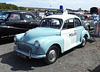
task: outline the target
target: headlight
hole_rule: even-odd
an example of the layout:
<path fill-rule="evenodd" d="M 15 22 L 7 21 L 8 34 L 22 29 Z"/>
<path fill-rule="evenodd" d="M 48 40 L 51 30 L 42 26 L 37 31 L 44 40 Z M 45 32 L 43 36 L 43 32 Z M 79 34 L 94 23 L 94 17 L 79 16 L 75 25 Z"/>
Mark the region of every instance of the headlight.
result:
<path fill-rule="evenodd" d="M 36 52 L 39 52 L 40 45 L 39 41 L 36 40 L 34 43 L 35 49 L 36 47 Z"/>
<path fill-rule="evenodd" d="M 14 36 L 14 41 L 16 45 L 17 40 L 16 36 Z"/>
<path fill-rule="evenodd" d="M 41 47 L 40 46 L 40 44 L 38 40 L 37 40 L 34 42 L 34 46 L 37 48 Z"/>
<path fill-rule="evenodd" d="M 17 41 L 17 39 L 15 35 L 14 37 L 14 41 Z"/>

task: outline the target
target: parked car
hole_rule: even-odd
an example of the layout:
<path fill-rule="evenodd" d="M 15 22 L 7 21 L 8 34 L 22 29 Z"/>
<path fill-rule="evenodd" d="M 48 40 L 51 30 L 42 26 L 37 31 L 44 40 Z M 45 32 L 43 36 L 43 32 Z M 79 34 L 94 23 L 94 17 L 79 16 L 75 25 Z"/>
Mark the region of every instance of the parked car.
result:
<path fill-rule="evenodd" d="M 47 16 L 55 14 L 56 11 L 53 11 L 49 10 L 45 12 L 46 17 Z"/>
<path fill-rule="evenodd" d="M 63 15 L 55 15 L 47 16 L 46 18 L 42 19 L 41 24 L 40 22 L 40 27 L 39 27 L 32 29 L 29 30 L 25 33 L 23 33 L 15 35 L 14 40 L 15 42 L 14 51 L 17 52 L 18 55 L 24 57 L 35 58 L 37 59 L 44 58 L 44 59 L 48 65 L 49 64 L 54 63 L 57 59 L 61 53 L 63 53 L 68 50 L 74 47 L 79 45 L 83 47 L 86 45 L 86 40 L 90 38 L 88 31 L 85 30 L 81 23 L 81 22 L 80 18 L 74 15 L 65 14 Z"/>
<path fill-rule="evenodd" d="M 65 9 L 58 9 L 55 14 L 64 14 L 64 13 L 68 14 L 68 11 Z"/>
<path fill-rule="evenodd" d="M 86 30 L 94 29 L 94 17 L 90 14 L 77 14 L 77 16 L 79 16 L 81 18 L 83 25 L 84 26 Z"/>
<path fill-rule="evenodd" d="M 6 12 L 1 12 L 0 15 L 0 37 L 10 35 L 21 33 L 26 31 L 32 28 L 34 28 L 38 26 L 40 22 L 39 21 L 31 12 L 25 11 L 4 11 Z"/>
<path fill-rule="evenodd" d="M 40 20 L 43 18 L 40 16 L 40 12 L 38 11 L 31 11 L 36 17 L 39 21 Z"/>

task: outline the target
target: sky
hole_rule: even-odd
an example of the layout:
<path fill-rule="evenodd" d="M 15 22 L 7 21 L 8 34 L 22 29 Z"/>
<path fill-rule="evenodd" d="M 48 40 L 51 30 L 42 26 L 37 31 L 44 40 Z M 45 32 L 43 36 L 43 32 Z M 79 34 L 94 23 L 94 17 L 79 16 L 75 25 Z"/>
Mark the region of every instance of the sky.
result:
<path fill-rule="evenodd" d="M 33 7 L 46 8 L 52 8 L 59 9 L 59 6 L 62 5 L 63 5 L 63 7 L 64 9 L 69 8 L 67 9 L 72 9 L 76 10 L 80 8 L 83 10 L 88 10 L 92 7 L 99 7 L 100 9 L 100 0 L 0 0 L 0 3 L 14 4 L 14 5 L 26 7 Z"/>

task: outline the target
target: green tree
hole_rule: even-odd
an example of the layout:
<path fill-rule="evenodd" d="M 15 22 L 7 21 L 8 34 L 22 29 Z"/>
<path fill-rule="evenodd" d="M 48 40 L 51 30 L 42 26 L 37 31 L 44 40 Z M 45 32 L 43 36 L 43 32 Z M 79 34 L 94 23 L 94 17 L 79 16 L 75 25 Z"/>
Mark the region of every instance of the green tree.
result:
<path fill-rule="evenodd" d="M 29 8 L 28 9 L 29 11 L 33 11 L 35 9 Z"/>
<path fill-rule="evenodd" d="M 26 10 L 26 8 L 24 7 L 19 7 L 19 10 Z"/>

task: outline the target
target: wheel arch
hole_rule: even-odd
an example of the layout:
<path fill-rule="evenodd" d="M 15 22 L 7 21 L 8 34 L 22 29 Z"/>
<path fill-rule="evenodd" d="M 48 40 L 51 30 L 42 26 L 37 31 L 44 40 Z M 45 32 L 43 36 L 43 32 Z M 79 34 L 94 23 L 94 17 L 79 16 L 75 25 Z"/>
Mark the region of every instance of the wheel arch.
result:
<path fill-rule="evenodd" d="M 82 32 L 81 39 L 80 39 L 82 43 L 83 36 L 84 37 L 87 39 L 91 38 L 90 37 L 89 33 L 87 33 L 89 32 L 85 30 L 83 31 Z"/>
<path fill-rule="evenodd" d="M 62 53 L 61 48 L 61 46 L 59 44 L 55 43 L 56 44 L 51 45 L 49 49 L 48 50 L 53 46 L 56 46 L 57 47 L 58 55 L 58 56 Z"/>
<path fill-rule="evenodd" d="M 86 39 L 87 40 L 88 39 L 88 35 L 86 33 L 84 36 Z"/>
<path fill-rule="evenodd" d="M 50 47 L 55 45 L 56 46 L 57 46 L 62 54 L 64 46 L 64 41 L 62 37 L 60 36 L 51 36 L 49 37 L 48 37 L 44 39 L 45 38 L 41 39 L 43 38 L 39 39 L 38 39 L 40 43 L 41 49 L 42 49 L 44 54 L 46 54 L 50 48 Z"/>

